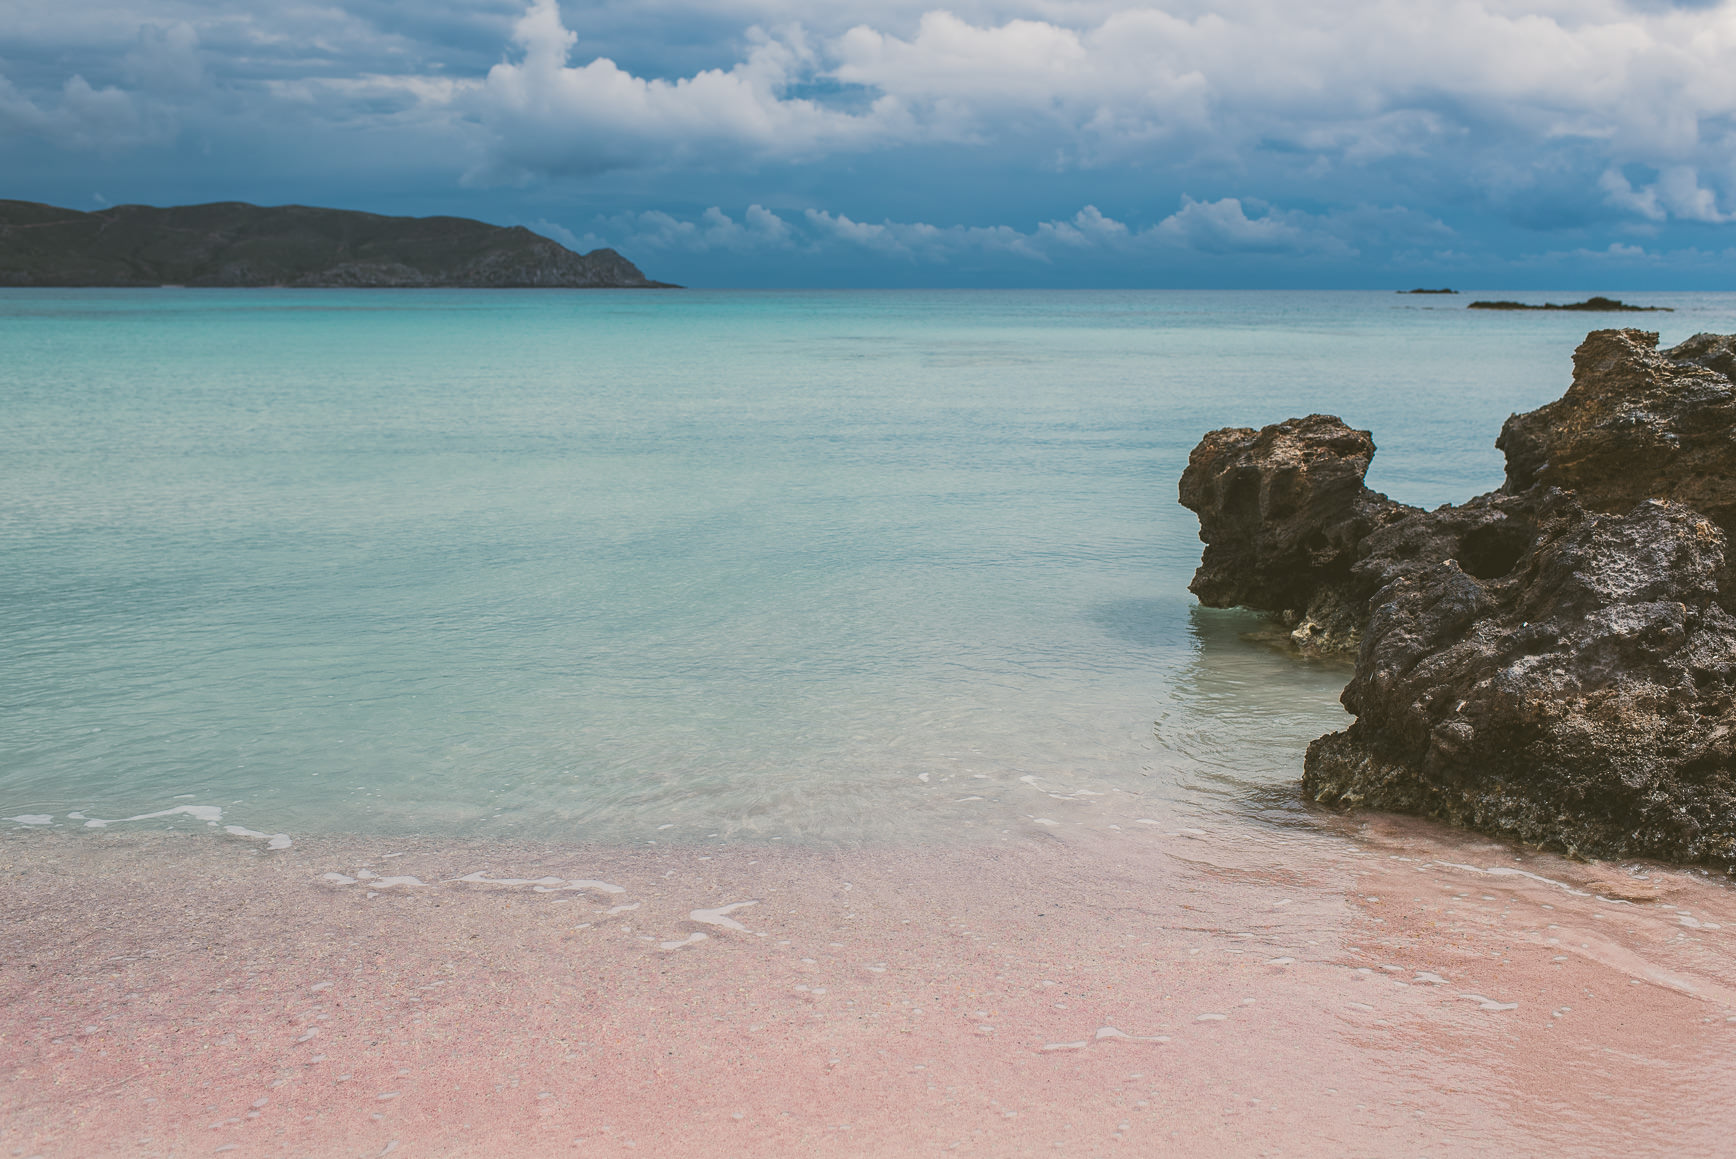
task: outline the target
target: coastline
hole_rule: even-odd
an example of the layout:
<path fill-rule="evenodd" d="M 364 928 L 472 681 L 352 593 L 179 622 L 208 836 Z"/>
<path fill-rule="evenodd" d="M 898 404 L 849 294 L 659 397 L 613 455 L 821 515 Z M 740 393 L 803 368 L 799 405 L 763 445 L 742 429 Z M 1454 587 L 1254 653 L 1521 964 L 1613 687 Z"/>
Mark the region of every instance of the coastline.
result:
<path fill-rule="evenodd" d="M 446 1155 L 1055 1153 L 1392 1154 L 1686 1152 L 1711 1150 L 1736 1114 L 1696 1093 L 1719 1087 L 1736 1030 L 1735 899 L 1724 881 L 1690 870 L 1577 864 L 1409 819 L 1366 814 L 1297 833 L 1233 825 L 1019 841 L 994 848 L 663 847 L 631 849 L 311 837 L 275 853 L 255 843 L 153 832 L 10 832 L 3 843 L 11 949 L 4 963 L 5 1137 L 22 1154 Z"/>

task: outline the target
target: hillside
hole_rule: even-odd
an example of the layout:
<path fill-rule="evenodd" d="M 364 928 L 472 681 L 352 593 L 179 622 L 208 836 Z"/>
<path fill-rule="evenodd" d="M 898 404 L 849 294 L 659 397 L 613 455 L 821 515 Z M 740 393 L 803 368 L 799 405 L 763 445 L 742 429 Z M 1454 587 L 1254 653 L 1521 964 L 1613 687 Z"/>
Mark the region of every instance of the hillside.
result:
<path fill-rule="evenodd" d="M 490 288 L 662 288 L 611 248 L 579 254 L 522 227 L 501 227 L 457 217 L 408 218 L 303 206 L 262 207 L 236 201 L 165 208 L 125 205 L 88 213 L 32 202 L 0 200 L 0 286 L 419 287 Z"/>

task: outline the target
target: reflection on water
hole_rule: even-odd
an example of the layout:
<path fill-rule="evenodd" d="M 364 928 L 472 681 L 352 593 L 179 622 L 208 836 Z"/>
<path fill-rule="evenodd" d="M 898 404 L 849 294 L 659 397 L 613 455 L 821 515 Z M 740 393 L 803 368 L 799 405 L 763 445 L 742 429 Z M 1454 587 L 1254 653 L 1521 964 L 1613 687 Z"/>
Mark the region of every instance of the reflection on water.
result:
<path fill-rule="evenodd" d="M 1181 667 L 1167 711 L 1156 720 L 1155 735 L 1172 762 L 1178 785 L 1185 793 L 1225 799 L 1265 820 L 1292 823 L 1301 809 L 1298 787 L 1302 758 L 1309 743 L 1326 732 L 1342 728 L 1349 720 L 1337 699 L 1351 671 L 1342 661 L 1311 658 L 1271 645 L 1269 622 L 1251 612 L 1191 607 L 1188 624 L 1194 647 L 1189 662 Z"/>
<path fill-rule="evenodd" d="M 1198 632 L 1190 623 L 1177 619 L 1175 600 L 1146 597 L 1112 600 L 1095 606 L 1088 614 L 1088 619 L 1114 639 L 1132 648 L 1156 651 L 1176 648 L 1178 644 L 1191 643 L 1198 639 Z"/>

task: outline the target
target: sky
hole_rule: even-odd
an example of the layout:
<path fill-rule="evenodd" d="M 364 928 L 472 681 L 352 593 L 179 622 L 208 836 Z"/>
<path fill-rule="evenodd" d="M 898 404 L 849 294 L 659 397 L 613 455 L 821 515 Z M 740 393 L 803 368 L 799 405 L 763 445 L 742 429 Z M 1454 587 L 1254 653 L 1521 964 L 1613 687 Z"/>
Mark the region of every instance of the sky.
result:
<path fill-rule="evenodd" d="M 79 208 L 230 200 L 328 205 L 394 214 L 453 214 L 527 226 L 580 250 L 612 245 L 656 278 L 716 287 L 884 286 L 1736 289 L 1736 0 L 957 0 L 413 0 L 6 0 L 0 7 L 0 195 Z"/>

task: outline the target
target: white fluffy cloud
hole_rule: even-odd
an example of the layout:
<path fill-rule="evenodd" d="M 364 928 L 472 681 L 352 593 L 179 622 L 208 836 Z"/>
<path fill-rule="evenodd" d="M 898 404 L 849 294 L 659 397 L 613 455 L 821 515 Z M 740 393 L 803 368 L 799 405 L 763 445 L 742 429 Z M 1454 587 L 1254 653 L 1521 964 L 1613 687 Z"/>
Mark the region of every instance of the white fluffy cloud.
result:
<path fill-rule="evenodd" d="M 575 67 L 568 58 L 577 36 L 564 25 L 555 0 L 534 0 L 512 35 L 522 58 L 496 65 L 467 101 L 493 135 L 494 160 L 506 171 L 588 174 L 624 167 L 796 156 L 848 149 L 882 136 L 896 112 L 888 100 L 865 116 L 837 111 L 813 100 L 785 95 L 789 84 L 813 70 L 814 58 L 798 29 L 776 39 L 755 31 L 747 57 L 729 70 L 712 69 L 674 80 L 637 78 L 603 57 Z"/>
<path fill-rule="evenodd" d="M 569 58 L 575 40 L 553 0 L 534 0 L 513 34 L 518 56 L 497 66 L 464 98 L 489 135 L 490 157 L 499 172 L 586 174 L 619 168 L 752 163 L 936 142 L 1003 147 L 1037 138 L 1050 165 L 1245 163 L 1251 152 L 1293 152 L 1320 166 L 1344 168 L 1392 158 L 1420 167 L 1450 152 L 1453 166 L 1494 186 L 1526 183 L 1527 153 L 1579 148 L 1602 159 L 1586 180 L 1635 162 L 1659 170 L 1657 184 L 1636 190 L 1618 173 L 1596 185 L 1606 203 L 1644 217 L 1723 222 L 1732 201 L 1730 150 L 1736 134 L 1736 6 L 1638 11 L 1613 4 L 1463 0 L 1435 5 L 1355 0 L 1296 5 L 1257 0 L 1139 6 L 1051 5 L 1048 18 L 968 19 L 940 9 L 923 13 L 902 35 L 861 22 L 828 36 L 750 28 L 738 63 L 671 79 L 636 76 L 604 57 L 579 64 Z M 1283 221 L 1237 222 L 1230 210 L 1200 208 L 1174 226 L 1201 242 L 1212 236 L 1283 243 Z"/>
<path fill-rule="evenodd" d="M 1687 221 L 1723 224 L 1732 220 L 1732 215 L 1720 211 L 1716 193 L 1702 186 L 1698 171 L 1693 166 L 1677 165 L 1667 167 L 1658 173 L 1656 180 L 1636 188 L 1620 171 L 1613 169 L 1603 172 L 1598 183 L 1610 204 L 1633 212 L 1650 221 L 1663 221 L 1671 217 Z"/>
<path fill-rule="evenodd" d="M 963 255 L 1004 255 L 1042 263 L 1072 260 L 1085 253 L 1114 256 L 1186 253 L 1217 255 L 1316 255 L 1349 258 L 1357 253 L 1346 237 L 1369 232 L 1370 212 L 1324 217 L 1272 209 L 1250 216 L 1241 200 L 1230 198 L 1209 202 L 1184 197 L 1179 210 L 1142 230 L 1107 216 L 1094 206 L 1086 206 L 1070 219 L 1041 222 L 1026 232 L 1011 226 L 936 225 L 922 222 L 858 221 L 846 215 L 812 208 L 784 216 L 751 204 L 739 222 L 715 206 L 691 221 L 658 211 L 619 215 L 599 221 L 583 235 L 544 220 L 534 228 L 576 249 L 609 246 L 629 252 L 795 250 L 813 253 L 829 250 L 856 250 L 917 262 L 947 262 Z M 1389 228 L 1448 236 L 1445 226 L 1402 212 L 1387 214 Z"/>

